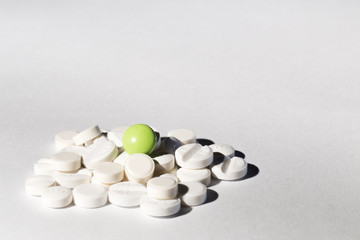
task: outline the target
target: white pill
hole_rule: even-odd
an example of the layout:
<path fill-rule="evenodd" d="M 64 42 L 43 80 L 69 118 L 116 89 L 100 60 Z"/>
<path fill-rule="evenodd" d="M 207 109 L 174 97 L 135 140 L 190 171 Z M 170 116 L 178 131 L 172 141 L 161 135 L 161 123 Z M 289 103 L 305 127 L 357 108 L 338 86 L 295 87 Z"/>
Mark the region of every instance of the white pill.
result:
<path fill-rule="evenodd" d="M 137 154 L 132 154 L 129 158 L 125 166 L 126 177 L 127 176 L 130 182 L 131 181 L 142 183 L 145 183 L 152 177 L 154 172 L 155 166 L 154 162 L 152 158 L 145 154 L 139 153 L 135 153 Z"/>
<path fill-rule="evenodd" d="M 91 179 L 91 183 L 96 184 L 98 184 L 106 188 L 107 191 L 111 185 L 114 185 L 112 184 L 107 184 L 96 181 L 97 180 L 92 177 Z"/>
<path fill-rule="evenodd" d="M 156 217 L 161 217 L 170 216 L 175 214 L 180 210 L 181 206 L 181 202 L 179 198 L 167 200 L 161 200 L 153 198 L 147 195 L 145 195 L 140 201 L 140 208 L 148 215 Z"/>
<path fill-rule="evenodd" d="M 34 175 L 52 175 L 53 171 L 52 160 L 50 159 L 39 159 L 34 165 Z"/>
<path fill-rule="evenodd" d="M 177 176 L 181 183 L 182 182 L 200 182 L 205 185 L 207 186 L 210 184 L 211 180 L 211 172 L 210 170 L 206 168 L 202 169 L 191 169 L 179 168 L 177 172 Z"/>
<path fill-rule="evenodd" d="M 217 178 L 223 180 L 234 180 L 239 179 L 243 177 L 247 174 L 247 162 L 243 159 L 239 157 L 233 157 L 231 158 L 225 158 L 223 162 L 219 164 L 211 166 L 212 175 Z"/>
<path fill-rule="evenodd" d="M 230 157 L 230 158 L 234 156 L 235 154 L 235 150 L 232 146 L 225 144 L 213 144 L 209 146 L 215 154 L 216 153 L 220 153 L 226 157 Z"/>
<path fill-rule="evenodd" d="M 73 140 L 76 145 L 81 145 L 85 143 L 90 141 L 95 138 L 101 134 L 101 131 L 97 125 L 92 127 L 91 127 L 77 134 L 73 137 Z"/>
<path fill-rule="evenodd" d="M 29 177 L 25 182 L 25 188 L 28 193 L 35 196 L 41 196 L 42 193 L 45 189 L 56 185 L 56 180 L 52 176 L 46 175 L 37 175 L 35 176 Z"/>
<path fill-rule="evenodd" d="M 79 154 L 71 152 L 58 152 L 60 153 L 53 154 L 51 158 L 53 162 L 52 163 L 53 169 L 59 171 L 67 172 L 77 170 L 80 168 L 81 164 L 81 157 Z"/>
<path fill-rule="evenodd" d="M 104 186 L 97 184 L 89 183 L 91 184 L 84 184 L 80 185 L 75 188 L 74 187 L 73 193 L 74 201 L 75 205 L 85 208 L 95 208 L 100 207 L 106 204 L 107 202 L 107 190 Z"/>
<path fill-rule="evenodd" d="M 114 143 L 108 140 L 104 137 L 100 137 L 100 138 L 95 140 L 93 144 L 87 148 L 85 155 L 83 157 L 83 162 L 86 167 L 86 168 L 93 169 L 94 165 L 100 162 L 110 162 L 114 160 L 117 156 L 118 152 L 118 148 L 116 147 Z"/>
<path fill-rule="evenodd" d="M 173 154 L 167 154 L 155 157 L 154 156 L 155 164 L 155 172 L 160 173 L 168 171 L 174 168 L 175 164 L 175 158 Z"/>
<path fill-rule="evenodd" d="M 72 192 L 69 188 L 61 186 L 54 186 L 48 188 L 43 191 L 41 196 L 43 204 L 48 207 L 53 208 L 61 208 L 65 207 L 71 203 L 72 201 Z"/>
<path fill-rule="evenodd" d="M 120 182 L 123 178 L 124 174 L 123 173 L 123 166 L 117 163 L 111 162 L 102 162 L 95 165 L 93 171 L 93 177 L 96 181 L 107 184 L 112 184 L 118 182 Z"/>
<path fill-rule="evenodd" d="M 126 151 L 122 152 L 117 158 L 115 158 L 114 162 L 121 164 L 123 166 L 125 166 L 130 156 L 131 155 L 127 152 Z"/>
<path fill-rule="evenodd" d="M 59 185 L 69 188 L 74 188 L 82 184 L 90 183 L 91 177 L 87 175 L 74 173 L 67 173 L 55 171 L 53 175 Z"/>
<path fill-rule="evenodd" d="M 121 182 L 110 186 L 108 194 L 109 196 L 109 201 L 113 204 L 117 206 L 124 207 L 134 207 L 139 205 L 140 203 L 140 199 L 144 196 L 146 195 L 146 188 L 144 184 L 133 182 Z"/>
<path fill-rule="evenodd" d="M 86 176 L 92 177 L 93 175 L 93 173 L 91 169 L 83 168 L 79 169 L 76 173 L 79 174 L 88 175 Z"/>
<path fill-rule="evenodd" d="M 69 146 L 71 147 L 64 148 L 64 149 L 60 151 L 63 152 L 71 152 L 76 153 L 82 157 L 83 159 L 86 154 L 87 150 L 87 148 L 83 146 Z"/>
<path fill-rule="evenodd" d="M 183 145 L 177 138 L 173 137 L 166 137 L 161 140 L 161 143 L 158 149 L 159 152 L 170 153 L 170 154 L 174 154 L 177 149 L 181 146 Z"/>
<path fill-rule="evenodd" d="M 202 204 L 206 201 L 207 195 L 207 189 L 205 185 L 199 182 L 181 182 L 183 183 L 179 183 L 179 196 L 183 205 L 188 206 L 196 206 Z"/>
<path fill-rule="evenodd" d="M 171 173 L 166 173 L 159 176 L 160 177 L 166 177 L 171 178 L 178 183 L 179 180 L 178 179 L 176 175 Z"/>
<path fill-rule="evenodd" d="M 195 133 L 191 130 L 187 129 L 176 129 L 168 132 L 168 137 L 174 137 L 178 139 L 178 140 L 184 144 L 196 143 L 196 137 Z"/>
<path fill-rule="evenodd" d="M 148 196 L 158 199 L 163 200 L 167 199 L 171 199 L 173 198 L 177 195 L 178 191 L 177 181 L 171 178 L 165 177 L 157 177 L 150 179 L 147 183 L 147 192 Z"/>
<path fill-rule="evenodd" d="M 129 127 L 127 126 L 122 126 L 115 128 L 111 130 L 111 131 L 107 133 L 107 137 L 109 140 L 114 142 L 117 147 L 118 147 L 121 152 L 124 151 L 122 139 L 124 134 Z"/>
<path fill-rule="evenodd" d="M 189 169 L 199 169 L 204 168 L 208 166 L 212 163 L 213 159 L 213 153 L 210 147 L 208 146 L 203 146 L 197 143 L 193 143 L 191 144 L 187 144 L 180 147 L 176 150 L 175 155 L 176 161 L 179 166 L 182 167 Z"/>
<path fill-rule="evenodd" d="M 78 134 L 78 132 L 74 131 L 63 131 L 56 134 L 55 139 L 55 147 L 57 150 L 61 150 L 67 147 L 75 145 L 73 138 L 74 136 Z"/>

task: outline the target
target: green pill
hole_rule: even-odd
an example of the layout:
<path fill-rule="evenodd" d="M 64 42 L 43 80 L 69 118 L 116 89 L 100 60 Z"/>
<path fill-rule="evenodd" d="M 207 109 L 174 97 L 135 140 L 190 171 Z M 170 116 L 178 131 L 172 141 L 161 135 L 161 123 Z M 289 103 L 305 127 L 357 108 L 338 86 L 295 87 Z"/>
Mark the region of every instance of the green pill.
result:
<path fill-rule="evenodd" d="M 143 124 L 137 124 L 132 126 L 127 129 L 123 136 L 123 146 L 126 152 L 130 154 L 138 153 L 151 154 L 155 148 L 157 143 L 157 137 L 152 128 L 147 125 Z"/>

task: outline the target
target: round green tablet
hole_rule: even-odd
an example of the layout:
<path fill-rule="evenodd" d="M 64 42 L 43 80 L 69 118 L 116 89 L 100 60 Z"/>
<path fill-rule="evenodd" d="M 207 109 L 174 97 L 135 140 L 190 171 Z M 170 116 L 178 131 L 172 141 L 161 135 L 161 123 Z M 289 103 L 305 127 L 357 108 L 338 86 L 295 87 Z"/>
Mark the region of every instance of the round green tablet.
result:
<path fill-rule="evenodd" d="M 157 137 L 152 128 L 147 125 L 143 124 L 137 124 L 132 126 L 127 129 L 123 136 L 123 146 L 126 152 L 130 154 L 138 153 L 151 154 L 152 152 L 156 146 L 157 142 Z"/>

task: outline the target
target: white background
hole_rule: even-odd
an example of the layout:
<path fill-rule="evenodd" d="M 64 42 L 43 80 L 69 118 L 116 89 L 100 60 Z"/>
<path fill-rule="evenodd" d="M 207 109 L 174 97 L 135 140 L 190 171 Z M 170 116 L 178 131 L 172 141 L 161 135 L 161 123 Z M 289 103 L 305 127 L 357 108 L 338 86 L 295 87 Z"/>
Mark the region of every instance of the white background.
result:
<path fill-rule="evenodd" d="M 213 1 L 0 1 L 0 152 L 0 239 L 360 239 L 360 234 L 360 78 L 360 2 L 355 0 L 321 1 Z M 246 154 L 246 160 L 260 169 L 257 175 L 242 181 L 220 183 L 210 188 L 219 195 L 213 201 L 173 218 L 159 219 L 146 216 L 138 209 L 125 209 L 109 205 L 92 211 L 74 206 L 58 210 L 44 208 L 40 199 L 25 194 L 24 181 L 32 172 L 34 162 L 53 153 L 53 138 L 57 132 L 70 129 L 81 130 L 95 124 L 107 129 L 137 123 L 146 123 L 159 129 L 164 136 L 169 130 L 182 127 L 193 129 L 198 137 L 210 139 L 218 143 L 227 143 Z"/>

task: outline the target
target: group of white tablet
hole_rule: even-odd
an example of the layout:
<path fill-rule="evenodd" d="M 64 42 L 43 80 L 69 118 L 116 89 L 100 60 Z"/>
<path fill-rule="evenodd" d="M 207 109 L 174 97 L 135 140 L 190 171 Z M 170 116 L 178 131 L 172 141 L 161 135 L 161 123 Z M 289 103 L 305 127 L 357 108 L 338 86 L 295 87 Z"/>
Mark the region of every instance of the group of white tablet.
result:
<path fill-rule="evenodd" d="M 55 138 L 55 145 L 58 151 L 49 158 L 41 159 L 34 164 L 34 176 L 29 177 L 25 183 L 26 190 L 30 195 L 41 196 L 44 205 L 53 208 L 64 208 L 73 202 L 77 206 L 88 208 L 95 208 L 103 206 L 109 202 L 114 205 L 121 207 L 140 207 L 147 215 L 161 217 L 174 215 L 184 206 L 195 206 L 203 204 L 207 198 L 207 187 L 211 182 L 211 177 L 223 180 L 237 180 L 247 175 L 247 164 L 245 160 L 235 156 L 235 151 L 233 147 L 223 144 L 214 144 L 207 146 L 203 146 L 197 143 L 195 133 L 188 129 L 178 129 L 170 131 L 166 137 L 161 139 L 158 131 L 154 129 L 159 139 L 156 149 L 153 154 L 149 155 L 138 153 L 130 155 L 122 147 L 122 137 L 128 127 L 119 127 L 107 132 L 101 131 L 97 125 L 79 133 L 74 131 L 64 131 L 57 134 Z M 220 155 L 222 159 L 218 162 L 214 162 L 214 154 Z"/>

